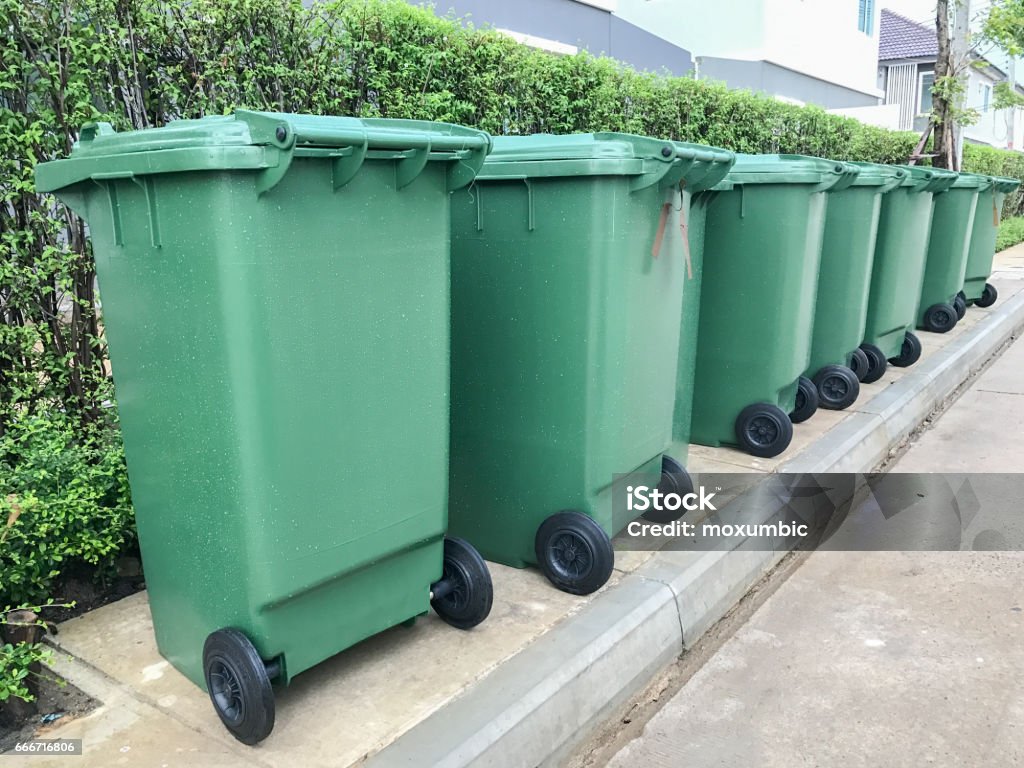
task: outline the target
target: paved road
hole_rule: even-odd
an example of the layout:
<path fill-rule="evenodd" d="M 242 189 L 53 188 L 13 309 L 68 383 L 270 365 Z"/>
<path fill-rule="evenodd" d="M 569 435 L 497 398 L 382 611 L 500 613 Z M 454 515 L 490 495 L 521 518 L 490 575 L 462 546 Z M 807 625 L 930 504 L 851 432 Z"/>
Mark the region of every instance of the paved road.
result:
<path fill-rule="evenodd" d="M 617 768 L 637 766 L 834 768 L 850 766 L 1003 768 L 1024 764 L 1024 556 L 1021 551 L 1021 483 L 1015 478 L 975 478 L 982 515 L 965 515 L 962 548 L 987 551 L 821 551 L 814 553 L 647 723 L 640 737 L 626 744 L 610 761 Z M 952 471 L 967 473 L 1023 471 L 1024 455 L 1024 340 L 1019 340 L 898 460 L 892 472 Z M 873 511 L 867 502 L 851 516 L 866 519 Z"/>

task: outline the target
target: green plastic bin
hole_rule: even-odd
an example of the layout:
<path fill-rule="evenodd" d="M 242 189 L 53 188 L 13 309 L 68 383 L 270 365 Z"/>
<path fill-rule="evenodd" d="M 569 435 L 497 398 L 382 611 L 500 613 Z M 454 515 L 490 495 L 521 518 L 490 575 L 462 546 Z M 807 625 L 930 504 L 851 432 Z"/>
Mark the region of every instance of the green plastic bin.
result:
<path fill-rule="evenodd" d="M 874 252 L 883 195 L 900 185 L 909 173 L 904 168 L 868 163 L 854 163 L 859 172 L 852 185 L 829 194 L 825 222 L 809 365 L 804 376 L 813 383 L 813 393 L 824 408 L 839 409 L 848 407 L 853 401 L 845 372 L 834 369 L 848 367 L 860 381 L 873 381 L 874 372 L 866 355 L 859 347 L 864 336 Z M 794 414 L 801 410 L 799 400 Z"/>
<path fill-rule="evenodd" d="M 933 195 L 949 188 L 956 181 L 957 173 L 941 169 L 916 166 L 901 166 L 909 172 L 902 185 L 883 196 L 873 267 L 863 348 L 878 378 L 883 374 L 888 361 L 900 367 L 910 366 L 920 358 L 921 350 L 920 340 L 910 329 L 915 326 L 933 215 Z"/>
<path fill-rule="evenodd" d="M 793 436 L 789 412 L 795 409 L 799 378 L 808 367 L 820 256 L 828 190 L 849 186 L 859 173 L 851 164 L 795 155 L 738 155 L 735 166 L 708 202 L 693 405 L 692 441 L 707 445 L 737 445 L 755 456 L 772 457 L 784 451 Z"/>
<path fill-rule="evenodd" d="M 106 123 L 86 125 L 70 157 L 37 167 L 36 189 L 53 192 L 88 221 L 95 252 L 148 593 L 159 650 L 178 669 L 209 692 L 221 720 L 238 739 L 252 744 L 269 734 L 275 717 L 270 682 L 286 683 L 304 670 L 375 633 L 424 614 L 432 604 L 447 621 L 466 628 L 487 615 L 491 581 L 481 558 L 461 541 L 446 542 L 449 365 L 449 192 L 471 183 L 491 144 L 483 131 L 425 122 L 238 112 L 232 115 L 178 121 L 157 129 L 116 134 Z"/>
<path fill-rule="evenodd" d="M 980 193 L 968 251 L 963 288 L 963 298 L 966 303 L 987 307 L 995 303 L 998 295 L 995 287 L 987 282 L 991 274 L 997 236 L 1004 197 L 1018 188 L 1020 180 L 996 176 L 995 182 L 987 193 Z"/>
<path fill-rule="evenodd" d="M 967 257 L 980 194 L 989 190 L 996 181 L 991 177 L 960 172 L 954 183 L 946 191 L 934 194 L 934 206 L 930 237 L 920 296 L 917 327 L 930 332 L 947 333 L 966 312 L 966 301 L 957 294 L 964 282 Z"/>
<path fill-rule="evenodd" d="M 602 133 L 561 136 L 500 137 L 472 188 L 452 196 L 452 418 L 449 522 L 452 533 L 471 539 L 488 558 L 516 567 L 537 564 L 560 589 L 581 595 L 599 588 L 609 577 L 614 559 L 609 537 L 637 516 L 613 505 L 613 479 L 621 473 L 687 483 L 676 462 L 662 460 L 671 440 L 683 289 L 688 273 L 681 214 L 688 209 L 691 188 L 716 181 L 732 161 L 732 152 L 622 134 Z"/>

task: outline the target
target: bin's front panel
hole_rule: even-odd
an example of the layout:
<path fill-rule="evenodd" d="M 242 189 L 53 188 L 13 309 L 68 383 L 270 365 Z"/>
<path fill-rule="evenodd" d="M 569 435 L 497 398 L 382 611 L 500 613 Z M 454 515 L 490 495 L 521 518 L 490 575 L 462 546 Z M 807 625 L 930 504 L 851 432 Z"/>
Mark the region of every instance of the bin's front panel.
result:
<path fill-rule="evenodd" d="M 991 274 L 997 236 L 1003 202 L 1006 194 L 994 187 L 990 190 L 981 192 L 978 198 L 966 262 L 963 289 L 966 298 L 971 301 L 981 298 L 986 283 Z"/>
<path fill-rule="evenodd" d="M 630 193 L 630 176 L 592 176 L 480 182 L 471 190 L 453 195 L 452 430 L 450 497 L 450 531 L 470 539 L 487 557 L 516 566 L 534 562 L 535 530 L 546 517 L 566 508 L 590 513 L 610 534 L 614 524 L 607 491 L 614 474 L 629 472 L 659 457 L 670 441 L 684 262 L 678 219 L 667 222 L 659 259 L 651 255 L 665 194 L 656 187 Z"/>
<path fill-rule="evenodd" d="M 692 440 L 706 445 L 735 444 L 734 422 L 741 409 L 754 402 L 773 402 L 787 412 L 793 410 L 798 377 L 807 369 L 827 195 L 808 183 L 738 185 L 734 190 L 718 192 L 708 207 L 704 246 L 699 328 L 692 421 Z"/>
<path fill-rule="evenodd" d="M 238 172 L 163 174 L 140 184 L 120 179 L 87 196 L 149 596 L 161 652 L 200 685 L 200 657 L 205 636 L 219 627 L 243 628 L 266 659 L 283 654 L 289 676 L 374 633 L 428 609 L 429 582 L 439 577 L 446 505 L 448 357 L 448 214 L 443 165 L 433 162 L 416 182 L 396 191 L 394 161 L 368 159 L 351 183 L 332 193 L 330 160 L 298 157 L 277 187 L 258 198 L 253 174 Z"/>
<path fill-rule="evenodd" d="M 934 206 L 930 237 L 920 296 L 917 323 L 921 325 L 924 313 L 930 307 L 939 303 L 951 304 L 953 298 L 963 285 L 968 254 L 979 196 L 978 189 L 955 187 L 934 196 Z"/>
<path fill-rule="evenodd" d="M 810 378 L 826 365 L 847 365 L 850 353 L 857 348 L 863 339 L 875 245 L 877 235 L 882 195 L 878 186 L 855 186 L 829 194 L 822 250 L 810 361 L 806 375 Z"/>
<path fill-rule="evenodd" d="M 932 193 L 920 192 L 908 187 L 899 187 L 883 196 L 872 274 L 864 341 L 878 346 L 888 358 L 899 355 L 906 331 L 915 325 L 933 212 Z"/>

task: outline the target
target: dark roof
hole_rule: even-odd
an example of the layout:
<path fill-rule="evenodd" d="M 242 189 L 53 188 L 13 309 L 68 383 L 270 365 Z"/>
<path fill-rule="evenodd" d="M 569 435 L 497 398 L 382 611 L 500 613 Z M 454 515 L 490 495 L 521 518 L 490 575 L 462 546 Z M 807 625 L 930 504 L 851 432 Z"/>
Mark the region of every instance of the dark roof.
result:
<path fill-rule="evenodd" d="M 887 9 L 882 9 L 879 42 L 879 61 L 937 57 L 937 33 L 933 27 L 917 23 Z"/>

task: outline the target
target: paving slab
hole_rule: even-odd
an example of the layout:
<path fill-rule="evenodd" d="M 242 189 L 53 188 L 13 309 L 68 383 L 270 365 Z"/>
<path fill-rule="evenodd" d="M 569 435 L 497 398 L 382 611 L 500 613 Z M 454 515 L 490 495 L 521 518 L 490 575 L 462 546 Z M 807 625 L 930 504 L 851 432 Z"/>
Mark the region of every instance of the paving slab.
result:
<path fill-rule="evenodd" d="M 1024 761 L 1024 698 L 1018 681 L 1024 662 L 1020 585 L 1024 572 L 1024 554 L 1017 552 L 817 552 L 812 555 L 645 726 L 641 737 L 629 743 L 608 763 L 612 768 L 756 766 L 763 768 L 854 766 L 1002 768 Z"/>

